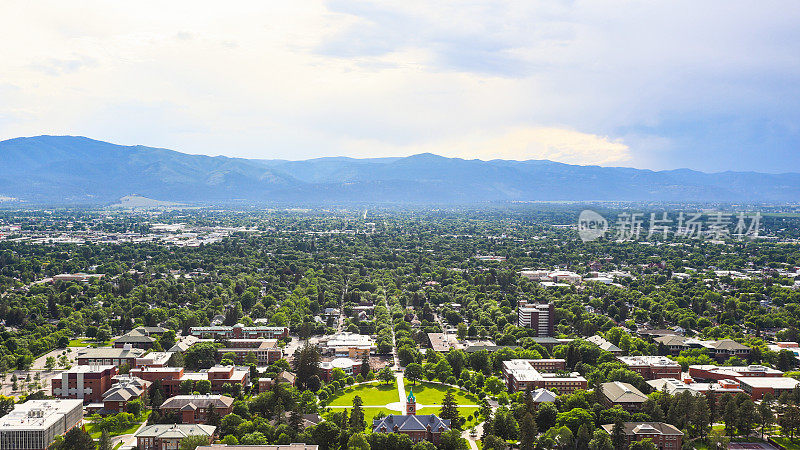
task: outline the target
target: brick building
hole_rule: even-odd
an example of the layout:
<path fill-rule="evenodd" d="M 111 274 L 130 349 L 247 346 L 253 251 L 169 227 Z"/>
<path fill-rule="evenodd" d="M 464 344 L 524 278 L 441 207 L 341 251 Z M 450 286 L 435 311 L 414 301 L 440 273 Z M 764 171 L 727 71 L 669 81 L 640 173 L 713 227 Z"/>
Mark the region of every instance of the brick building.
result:
<path fill-rule="evenodd" d="M 327 382 L 331 382 L 333 370 L 337 368 L 341 369 L 346 375 L 356 377 L 360 372 L 362 364 L 360 360 L 355 360 L 348 358 L 337 358 L 331 361 L 324 361 L 319 363 L 320 374 L 320 378 Z"/>
<path fill-rule="evenodd" d="M 225 354 L 232 353 L 235 355 L 234 362 L 238 364 L 245 364 L 249 354 L 254 354 L 258 365 L 268 365 L 283 358 L 282 348 L 278 347 L 276 339 L 231 339 L 227 341 L 229 346 L 217 349 L 218 360 L 223 359 Z"/>
<path fill-rule="evenodd" d="M 144 395 L 151 384 L 150 382 L 131 376 L 117 376 L 115 379 L 115 384 L 103 394 L 103 409 L 105 413 L 115 413 L 124 412 L 128 403 L 133 400 L 140 398 Z"/>
<path fill-rule="evenodd" d="M 623 422 L 623 428 L 626 438 L 625 449 L 633 442 L 646 439 L 650 439 L 656 447 L 661 450 L 678 450 L 682 448 L 682 441 L 683 433 L 672 425 L 660 422 Z M 611 435 L 613 434 L 614 424 L 601 425 L 605 431 Z"/>
<path fill-rule="evenodd" d="M 576 372 L 565 375 L 561 375 L 549 373 L 542 373 L 534 367 L 535 360 L 516 359 L 503 362 L 502 370 L 506 384 L 510 392 L 526 391 L 528 388 L 537 389 L 541 388 L 551 390 L 555 390 L 560 394 L 571 393 L 579 389 L 587 389 L 587 380 Z"/>
<path fill-rule="evenodd" d="M 542 337 L 549 336 L 554 336 L 555 332 L 554 328 L 555 312 L 553 303 L 530 305 L 523 301 L 521 301 L 518 307 L 518 326 L 536 330 L 536 336 Z"/>
<path fill-rule="evenodd" d="M 283 327 L 259 326 L 247 327 L 240 323 L 232 326 L 191 327 L 191 335 L 199 338 L 220 339 L 281 339 L 289 336 L 289 327 Z"/>
<path fill-rule="evenodd" d="M 738 366 L 690 365 L 688 371 L 691 378 L 698 380 L 712 380 L 737 379 L 741 377 L 782 377 L 784 373 L 781 371 L 760 365 Z"/>
<path fill-rule="evenodd" d="M 231 413 L 234 399 L 230 397 L 221 395 L 179 395 L 168 399 L 161 405 L 160 410 L 166 413 L 173 413 L 181 418 L 181 423 L 188 424 L 202 424 L 207 423 L 209 413 L 212 407 L 219 418 Z"/>
<path fill-rule="evenodd" d="M 617 381 L 613 382 L 605 383 L 601 385 L 602 396 L 600 401 L 608 408 L 619 406 L 630 412 L 635 412 L 640 410 L 648 397 L 631 384 Z"/>
<path fill-rule="evenodd" d="M 131 368 L 137 367 L 136 360 L 144 355 L 145 350 L 134 348 L 126 344 L 123 348 L 85 348 L 78 351 L 76 358 L 78 365 L 112 365 L 117 366 L 126 365 Z"/>
<path fill-rule="evenodd" d="M 373 433 L 400 433 L 408 435 L 412 442 L 428 441 L 438 445 L 442 433 L 450 430 L 450 420 L 442 419 L 434 414 L 428 415 L 416 415 L 416 404 L 415 397 L 412 389 L 406 400 L 406 415 L 388 415 L 381 419 L 373 419 Z"/>
<path fill-rule="evenodd" d="M 184 368 L 178 367 L 148 367 L 132 369 L 129 374 L 151 382 L 160 381 L 165 393 L 165 397 L 171 397 L 179 394 L 179 386 L 184 380 L 189 380 L 195 383 L 201 380 L 207 380 L 211 382 L 211 393 L 221 393 L 223 386 L 227 383 L 239 385 L 242 391 L 249 387 L 250 381 L 249 374 L 249 370 L 240 370 L 233 366 L 216 366 L 204 372 L 185 372 Z"/>
<path fill-rule="evenodd" d="M 90 403 L 101 402 L 103 398 L 103 394 L 114 384 L 113 378 L 117 375 L 117 367 L 113 365 L 78 365 L 64 371 L 58 376 L 51 379 L 52 395 L 57 398 L 68 399 L 81 399 L 85 403 Z"/>
<path fill-rule="evenodd" d="M 216 427 L 208 425 L 196 424 L 154 424 L 139 429 L 135 434 L 138 450 L 176 450 L 180 448 L 181 441 L 187 437 L 192 436 L 200 436 L 207 437 L 209 445 L 213 440 L 216 433 Z"/>
<path fill-rule="evenodd" d="M 617 358 L 622 362 L 627 365 L 629 369 L 640 374 L 645 380 L 649 380 L 661 378 L 673 378 L 680 379 L 682 368 L 678 363 L 664 356 L 624 356 Z"/>

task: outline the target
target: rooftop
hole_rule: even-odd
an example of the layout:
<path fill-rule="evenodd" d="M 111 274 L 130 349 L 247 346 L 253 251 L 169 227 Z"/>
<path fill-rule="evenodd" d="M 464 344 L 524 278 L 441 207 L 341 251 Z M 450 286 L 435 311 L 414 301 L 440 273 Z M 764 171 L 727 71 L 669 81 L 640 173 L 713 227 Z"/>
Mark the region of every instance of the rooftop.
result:
<path fill-rule="evenodd" d="M 617 381 L 606 383 L 602 383 L 602 393 L 613 403 L 642 403 L 647 400 L 647 396 L 630 384 Z"/>
<path fill-rule="evenodd" d="M 799 385 L 800 385 L 800 381 L 793 378 L 785 377 L 740 377 L 736 379 L 743 385 L 746 385 L 752 388 L 768 388 L 784 390 L 793 389 Z"/>
<path fill-rule="evenodd" d="M 194 435 L 209 436 L 213 436 L 216 429 L 216 427 L 209 425 L 187 424 L 153 424 L 145 427 L 136 432 L 135 437 L 164 438 L 183 438 Z"/>
<path fill-rule="evenodd" d="M 683 436 L 682 432 L 672 425 L 661 422 L 623 422 L 623 428 L 626 435 L 668 435 Z M 613 432 L 614 424 L 601 425 L 603 429 L 610 434 Z"/>
<path fill-rule="evenodd" d="M 14 409 L 0 419 L 0 431 L 7 430 L 42 430 L 48 428 L 58 421 L 62 420 L 65 415 L 75 409 L 83 407 L 83 400 L 79 399 L 49 399 L 47 400 L 30 400 L 24 403 L 14 405 Z"/>
<path fill-rule="evenodd" d="M 617 357 L 620 361 L 630 366 L 670 367 L 674 366 L 681 367 L 678 363 L 664 356 L 653 355 L 655 356 L 623 356 Z"/>

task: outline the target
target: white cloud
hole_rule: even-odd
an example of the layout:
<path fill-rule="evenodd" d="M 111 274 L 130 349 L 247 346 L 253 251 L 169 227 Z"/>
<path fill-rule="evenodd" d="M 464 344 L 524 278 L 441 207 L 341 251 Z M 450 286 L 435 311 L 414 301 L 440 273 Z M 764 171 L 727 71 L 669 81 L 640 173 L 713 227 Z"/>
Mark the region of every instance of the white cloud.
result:
<path fill-rule="evenodd" d="M 329 155 L 427 151 L 464 157 L 547 158 L 570 162 L 655 166 L 748 163 L 746 158 L 709 158 L 703 145 L 676 145 L 682 137 L 728 147 L 743 145 L 736 133 L 753 123 L 792 141 L 800 118 L 800 3 L 730 0 L 660 2 L 611 0 L 532 2 L 523 0 L 452 2 L 413 0 L 378 2 L 299 0 L 288 2 L 239 1 L 232 4 L 189 0 L 122 2 L 88 0 L 78 3 L 35 0 L 23 2 L 0 2 L 0 27 L 15 45 L 4 45 L 0 67 L 0 91 L 0 139 L 37 134 L 79 134 L 121 143 L 160 146 L 187 152 L 251 157 L 296 159 Z M 757 164 L 788 160 L 777 153 L 773 158 L 754 157 Z M 762 136 L 748 130 L 745 135 L 757 143 Z"/>
<path fill-rule="evenodd" d="M 421 153 L 432 153 L 444 156 L 488 160 L 494 159 L 521 160 L 543 159 L 572 164 L 595 165 L 611 165 L 625 163 L 631 159 L 630 148 L 620 140 L 612 140 L 607 137 L 561 128 L 548 127 L 534 128 L 518 127 L 491 134 L 482 132 L 472 133 L 459 138 L 415 145 L 397 146 L 390 146 L 374 141 L 355 141 L 346 145 L 347 155 L 357 157 L 392 156 L 404 156 Z"/>

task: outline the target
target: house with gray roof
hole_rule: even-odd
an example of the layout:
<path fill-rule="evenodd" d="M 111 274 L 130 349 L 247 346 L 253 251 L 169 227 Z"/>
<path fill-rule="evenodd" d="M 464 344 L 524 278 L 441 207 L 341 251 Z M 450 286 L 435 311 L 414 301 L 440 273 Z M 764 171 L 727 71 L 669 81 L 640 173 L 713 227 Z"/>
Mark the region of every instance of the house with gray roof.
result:
<path fill-rule="evenodd" d="M 620 406 L 627 411 L 639 411 L 648 397 L 631 384 L 617 381 L 613 382 L 605 383 L 601 384 L 602 397 L 601 400 L 606 407 Z"/>
<path fill-rule="evenodd" d="M 134 436 L 137 440 L 137 446 L 139 450 L 150 450 L 173 449 L 180 448 L 180 444 L 182 440 L 190 436 L 202 436 L 208 438 L 208 444 L 212 442 L 216 432 L 216 427 L 209 425 L 187 424 L 154 424 L 142 428 L 136 432 Z"/>

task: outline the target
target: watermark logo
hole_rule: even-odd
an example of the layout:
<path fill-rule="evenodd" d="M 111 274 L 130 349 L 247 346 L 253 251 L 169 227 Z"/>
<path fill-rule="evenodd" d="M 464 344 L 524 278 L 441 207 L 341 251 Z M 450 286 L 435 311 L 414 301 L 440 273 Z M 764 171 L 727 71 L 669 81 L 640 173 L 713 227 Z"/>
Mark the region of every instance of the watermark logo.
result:
<path fill-rule="evenodd" d="M 640 213 L 627 212 L 619 214 L 613 227 L 613 238 L 618 241 L 628 241 L 658 237 L 666 239 L 671 235 L 679 238 L 710 239 L 718 241 L 729 239 L 759 238 L 760 232 L 761 214 L 740 212 L 734 214 L 721 212 L 708 213 L 696 212 L 679 212 L 676 217 L 666 212 L 648 214 Z M 605 235 L 612 227 L 604 217 L 592 210 L 583 210 L 579 215 L 577 228 L 580 239 L 584 242 L 593 241 Z"/>
<path fill-rule="evenodd" d="M 584 210 L 579 214 L 578 225 L 578 234 L 583 242 L 588 242 L 596 240 L 605 234 L 609 228 L 607 220 L 597 212 L 590 210 Z"/>

